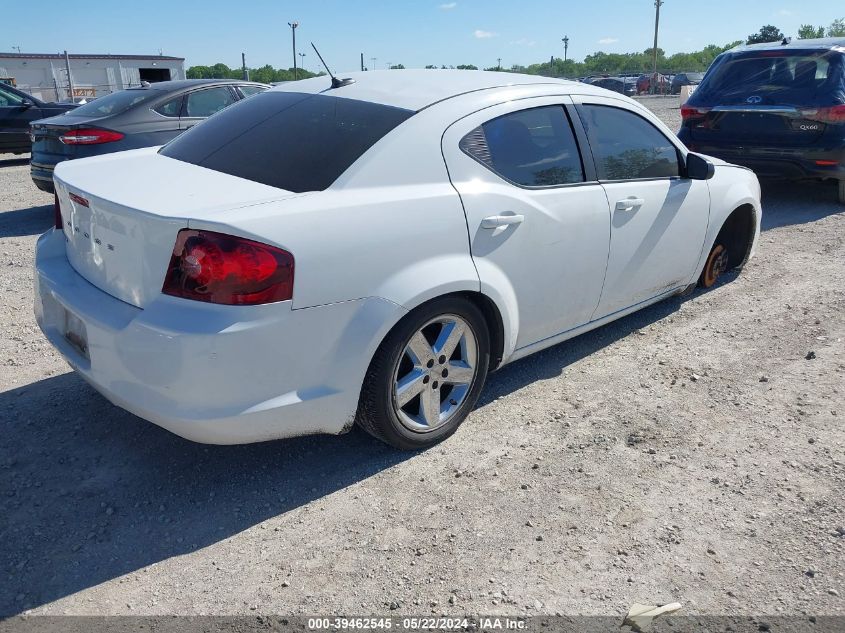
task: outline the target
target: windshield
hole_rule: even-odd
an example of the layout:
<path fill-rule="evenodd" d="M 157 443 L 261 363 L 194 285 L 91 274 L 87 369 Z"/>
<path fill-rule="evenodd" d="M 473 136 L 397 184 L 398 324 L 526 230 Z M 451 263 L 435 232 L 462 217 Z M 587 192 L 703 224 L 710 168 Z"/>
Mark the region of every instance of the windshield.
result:
<path fill-rule="evenodd" d="M 67 114 L 78 116 L 98 117 L 119 114 L 140 103 L 153 100 L 156 96 L 161 96 L 162 92 L 143 89 L 126 89 L 98 98 L 73 110 Z"/>
<path fill-rule="evenodd" d="M 318 94 L 270 91 L 246 99 L 218 113 L 176 138 L 160 150 L 161 155 L 293 192 L 316 191 L 325 189 L 374 144 L 398 125 L 413 115 L 413 111 L 363 101 Z"/>
<path fill-rule="evenodd" d="M 725 55 L 716 61 L 695 94 L 696 101 L 709 100 L 722 102 L 745 101 L 752 97 L 759 97 L 761 105 L 778 104 L 816 104 L 822 102 L 835 102 L 843 95 L 845 80 L 841 53 L 823 50 L 763 50 Z"/>

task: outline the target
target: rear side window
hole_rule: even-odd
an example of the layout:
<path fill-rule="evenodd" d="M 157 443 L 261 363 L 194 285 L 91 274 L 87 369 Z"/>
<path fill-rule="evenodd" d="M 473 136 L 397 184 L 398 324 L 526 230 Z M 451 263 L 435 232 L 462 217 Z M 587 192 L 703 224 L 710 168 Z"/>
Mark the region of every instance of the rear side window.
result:
<path fill-rule="evenodd" d="M 464 137 L 460 144 L 462 150 L 500 176 L 518 185 L 534 187 L 552 186 L 575 183 L 584 181 L 584 173 L 578 149 L 567 114 L 562 106 L 546 106 L 516 112 L 502 116 L 487 122 Z"/>
<path fill-rule="evenodd" d="M 183 97 L 180 95 L 179 97 L 169 100 L 155 108 L 156 112 L 164 116 L 171 117 L 178 117 L 180 113 L 182 105 Z"/>
<path fill-rule="evenodd" d="M 213 88 L 200 90 L 190 93 L 186 97 L 186 115 L 189 117 L 195 117 L 206 118 L 219 111 L 224 109 L 235 102 L 235 97 L 227 86 Z"/>
<path fill-rule="evenodd" d="M 200 125 L 195 126 L 166 145 L 159 152 L 165 156 L 264 184 L 295 192 L 324 190 L 373 145 L 389 132 L 412 115 L 413 111 L 368 102 L 325 95 L 275 91 L 269 91 L 241 101 Z"/>
<path fill-rule="evenodd" d="M 252 96 L 258 94 L 267 90 L 268 89 L 261 86 L 247 85 L 237 86 L 244 98 Z"/>
<path fill-rule="evenodd" d="M 677 177 L 680 172 L 677 148 L 657 128 L 635 113 L 615 107 L 596 105 L 584 105 L 577 108 L 587 131 L 600 180 L 621 180 L 668 177 Z"/>

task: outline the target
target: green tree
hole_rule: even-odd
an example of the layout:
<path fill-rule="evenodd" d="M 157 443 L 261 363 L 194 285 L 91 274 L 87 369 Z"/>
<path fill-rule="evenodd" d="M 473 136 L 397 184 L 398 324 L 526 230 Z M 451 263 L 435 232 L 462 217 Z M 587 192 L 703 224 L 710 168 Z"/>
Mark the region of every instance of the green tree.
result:
<path fill-rule="evenodd" d="M 840 18 L 833 21 L 830 25 L 827 30 L 827 37 L 845 37 L 845 18 Z"/>
<path fill-rule="evenodd" d="M 191 79 L 202 79 L 211 78 L 211 69 L 207 66 L 191 66 L 186 72 L 186 78 Z"/>
<path fill-rule="evenodd" d="M 439 68 L 435 65 L 427 65 L 426 64 L 425 69 L 437 69 Z"/>
<path fill-rule="evenodd" d="M 470 64 L 463 64 L 456 66 L 457 69 L 466 70 L 478 70 L 478 67 L 474 65 Z"/>
<path fill-rule="evenodd" d="M 390 68 L 391 69 L 405 69 L 405 67 L 404 65 L 400 63 L 400 64 L 391 65 Z"/>
<path fill-rule="evenodd" d="M 801 24 L 798 30 L 798 39 L 807 39 L 820 38 L 825 36 L 825 30 L 823 26 L 815 27 L 809 24 Z"/>
<path fill-rule="evenodd" d="M 766 25 L 761 27 L 758 33 L 749 35 L 747 39 L 748 44 L 775 42 L 783 39 L 784 37 L 780 29 L 772 25 Z"/>

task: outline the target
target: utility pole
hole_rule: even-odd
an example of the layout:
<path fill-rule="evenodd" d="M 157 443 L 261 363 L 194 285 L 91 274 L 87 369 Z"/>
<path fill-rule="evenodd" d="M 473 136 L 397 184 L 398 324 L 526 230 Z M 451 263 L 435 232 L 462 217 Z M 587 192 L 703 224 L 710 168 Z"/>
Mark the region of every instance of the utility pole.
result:
<path fill-rule="evenodd" d="M 73 83 L 69 61 L 69 56 L 66 50 L 64 52 L 66 68 L 68 82 L 69 98 L 71 100 L 73 99 L 74 93 Z"/>
<path fill-rule="evenodd" d="M 564 49 L 565 53 L 564 58 L 564 62 L 566 62 L 568 58 L 568 46 L 569 40 L 568 35 L 565 35 L 563 39 L 562 37 L 562 41 L 564 44 Z"/>
<path fill-rule="evenodd" d="M 377 70 L 376 62 L 377 58 L 375 57 L 371 57 L 372 64 L 371 69 L 373 70 Z"/>
<path fill-rule="evenodd" d="M 655 94 L 657 90 L 657 48 L 658 38 L 659 20 L 660 8 L 663 4 L 663 0 L 655 0 L 655 6 L 656 10 L 655 19 L 654 40 L 653 49 L 653 72 L 652 79 L 650 82 L 650 93 Z"/>
<path fill-rule="evenodd" d="M 364 55 L 362 51 L 360 54 L 360 67 L 362 72 L 365 70 L 364 65 Z"/>
<path fill-rule="evenodd" d="M 18 54 L 20 55 L 21 53 L 21 47 L 19 46 L 13 46 L 10 48 L 15 49 L 16 49 Z"/>
<path fill-rule="evenodd" d="M 242 68 L 243 80 L 248 81 L 249 81 L 249 72 L 246 66 L 245 57 L 245 53 L 242 52 Z"/>
<path fill-rule="evenodd" d="M 501 71 L 501 58 L 497 58 L 497 70 L 500 71 Z"/>
<path fill-rule="evenodd" d="M 298 54 L 300 58 L 300 67 L 303 71 L 303 74 L 305 71 L 304 62 L 304 58 L 306 55 L 306 53 L 299 52 Z"/>
<path fill-rule="evenodd" d="M 300 26 L 298 22 L 294 21 L 287 24 L 291 27 L 292 33 L 293 61 L 294 67 L 294 80 L 297 80 L 298 76 L 297 69 L 297 58 L 295 32 L 297 27 Z"/>
<path fill-rule="evenodd" d="M 553 76 L 554 68 L 554 58 L 553 54 L 550 58 L 550 76 Z"/>

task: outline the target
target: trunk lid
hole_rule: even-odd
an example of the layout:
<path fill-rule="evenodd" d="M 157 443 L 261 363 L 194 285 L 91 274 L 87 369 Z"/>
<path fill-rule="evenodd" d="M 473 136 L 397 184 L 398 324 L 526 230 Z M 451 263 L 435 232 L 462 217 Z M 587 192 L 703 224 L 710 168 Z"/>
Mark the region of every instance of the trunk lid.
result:
<path fill-rule="evenodd" d="M 732 144 L 772 147 L 797 147 L 811 145 L 821 137 L 827 127 L 825 123 L 802 116 L 800 110 L 791 106 L 758 106 L 750 105 L 726 105 L 713 107 L 701 121 L 697 121 L 691 128 L 691 136 L 693 140 L 704 143 L 729 138 Z"/>
<path fill-rule="evenodd" d="M 55 184 L 61 208 L 68 260 L 74 269 L 90 283 L 122 301 L 143 308 L 159 295 L 178 231 L 189 226 L 191 220 L 219 220 L 241 208 L 303 194 L 297 194 L 217 172 L 159 155 L 156 147 L 59 163 L 56 169 Z"/>
<path fill-rule="evenodd" d="M 76 155 L 77 146 L 64 144 L 59 140 L 60 136 L 69 130 L 85 127 L 109 127 L 100 121 L 106 117 L 79 116 L 69 113 L 33 122 L 30 127 L 33 161 L 40 163 L 53 164 L 63 159 L 72 158 Z"/>

